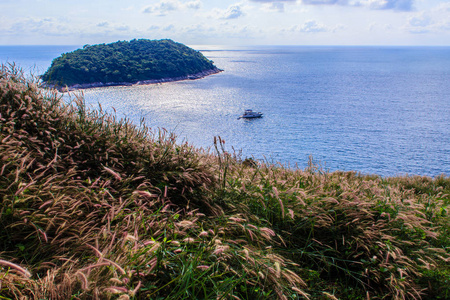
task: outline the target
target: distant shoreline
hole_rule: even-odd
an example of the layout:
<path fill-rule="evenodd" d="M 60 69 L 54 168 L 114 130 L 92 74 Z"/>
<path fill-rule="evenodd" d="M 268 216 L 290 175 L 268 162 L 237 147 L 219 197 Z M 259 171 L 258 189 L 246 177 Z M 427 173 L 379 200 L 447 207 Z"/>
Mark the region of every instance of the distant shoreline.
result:
<path fill-rule="evenodd" d="M 76 84 L 69 86 L 61 86 L 54 84 L 49 84 L 44 82 L 41 86 L 42 88 L 55 89 L 61 92 L 67 92 L 82 89 L 86 89 L 103 87 L 118 86 L 122 86 L 145 85 L 162 83 L 171 82 L 189 80 L 195 80 L 203 78 L 207 76 L 219 73 L 224 71 L 218 68 L 212 68 L 214 69 L 205 70 L 201 72 L 194 74 L 184 76 L 156 79 L 146 80 L 134 82 L 106 82 L 108 83 L 98 82 L 92 83 Z"/>

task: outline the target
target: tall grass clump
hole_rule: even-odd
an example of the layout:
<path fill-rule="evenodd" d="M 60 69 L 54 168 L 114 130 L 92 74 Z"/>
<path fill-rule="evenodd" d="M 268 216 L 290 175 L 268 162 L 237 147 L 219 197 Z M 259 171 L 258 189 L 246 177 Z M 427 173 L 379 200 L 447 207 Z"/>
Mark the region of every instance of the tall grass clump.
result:
<path fill-rule="evenodd" d="M 435 178 L 407 176 L 387 178 L 360 175 L 353 172 L 325 172 L 312 164 L 305 171 L 260 163 L 250 159 L 243 160 L 226 151 L 225 142 L 220 138 L 215 139 L 215 153 L 209 153 L 185 143 L 177 144 L 175 136 L 163 130 L 153 131 L 144 126 L 138 127 L 99 110 L 87 110 L 82 96 L 74 95 L 71 103 L 65 103 L 57 92 L 39 89 L 36 80 L 25 79 L 17 68 L 2 66 L 0 75 L 0 299 L 450 299 L 449 229 L 450 178 L 443 175 Z"/>
<path fill-rule="evenodd" d="M 246 162 L 237 162 L 227 167 L 228 178 L 224 203 L 229 210 L 243 212 L 262 226 L 271 227 L 279 241 L 276 252 L 296 264 L 299 276 L 308 284 L 307 292 L 314 298 L 338 299 L 450 299 L 450 242 L 449 238 L 450 220 L 448 212 L 450 201 L 450 178 L 443 175 L 435 178 L 412 176 L 386 178 L 360 175 L 354 172 L 325 172 L 313 164 L 304 170 L 290 170 L 280 166 L 262 164 L 249 166 Z"/>

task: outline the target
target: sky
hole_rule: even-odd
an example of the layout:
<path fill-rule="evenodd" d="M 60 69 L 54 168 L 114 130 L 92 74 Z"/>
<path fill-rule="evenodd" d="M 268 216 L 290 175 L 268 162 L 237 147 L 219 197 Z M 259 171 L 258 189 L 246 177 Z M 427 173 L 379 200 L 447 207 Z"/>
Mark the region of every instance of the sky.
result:
<path fill-rule="evenodd" d="M 142 38 L 151 39 L 169 39 L 189 45 L 427 45 L 450 46 L 450 0 L 191 0 L 71 0 L 0 0 L 0 45 L 79 45 L 105 43 Z"/>

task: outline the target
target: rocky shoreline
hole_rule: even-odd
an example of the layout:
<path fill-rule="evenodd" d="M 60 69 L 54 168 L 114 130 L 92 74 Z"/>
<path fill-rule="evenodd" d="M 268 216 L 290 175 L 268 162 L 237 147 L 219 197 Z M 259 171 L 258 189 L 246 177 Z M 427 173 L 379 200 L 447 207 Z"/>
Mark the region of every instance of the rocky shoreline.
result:
<path fill-rule="evenodd" d="M 133 82 L 109 82 L 105 83 L 101 82 L 81 84 L 77 84 L 69 86 L 60 86 L 58 85 L 45 83 L 41 84 L 42 88 L 56 89 L 61 92 L 67 92 L 76 90 L 81 89 L 85 89 L 102 87 L 119 86 L 124 86 L 143 85 L 163 83 L 170 82 L 188 80 L 194 80 L 204 78 L 204 77 L 222 72 L 223 70 L 216 68 L 206 70 L 198 73 L 185 76 L 166 78 L 148 80 Z"/>

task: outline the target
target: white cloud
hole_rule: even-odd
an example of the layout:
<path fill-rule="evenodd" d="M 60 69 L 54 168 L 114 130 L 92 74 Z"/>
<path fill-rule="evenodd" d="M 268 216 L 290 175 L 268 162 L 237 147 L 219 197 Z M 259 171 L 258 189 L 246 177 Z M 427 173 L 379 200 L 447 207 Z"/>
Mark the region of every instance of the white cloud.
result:
<path fill-rule="evenodd" d="M 23 19 L 13 23 L 7 31 L 12 34 L 16 34 L 19 33 L 23 34 L 38 33 L 43 33 L 43 32 L 47 35 L 63 35 L 70 31 L 68 26 L 62 21 L 52 18 L 26 18 L 28 19 Z"/>
<path fill-rule="evenodd" d="M 178 9 L 178 4 L 180 4 L 176 1 L 170 0 L 165 0 L 167 1 L 162 1 L 155 5 L 149 6 L 143 9 L 144 14 L 145 13 L 149 13 L 156 14 L 160 16 L 164 16 L 169 12 Z"/>
<path fill-rule="evenodd" d="M 231 5 L 227 10 L 223 11 L 220 12 L 220 18 L 223 19 L 236 19 L 245 15 L 240 5 Z"/>
<path fill-rule="evenodd" d="M 154 14 L 160 16 L 164 16 L 168 14 L 170 12 L 185 9 L 199 9 L 203 5 L 202 4 L 201 0 L 195 0 L 187 2 L 182 2 L 178 0 L 163 0 L 159 2 L 159 3 L 145 7 L 142 11 L 143 13 L 147 13 Z"/>
<path fill-rule="evenodd" d="M 200 9 L 202 5 L 202 2 L 199 0 L 195 0 L 197 1 L 191 1 L 186 3 L 185 5 L 187 8 L 194 9 Z"/>
<path fill-rule="evenodd" d="M 96 25 L 98 27 L 108 27 L 109 25 L 109 23 L 105 21 L 103 22 L 101 22 Z"/>
<path fill-rule="evenodd" d="M 126 25 L 119 25 L 114 28 L 118 31 L 129 31 L 130 29 L 130 27 Z"/>
<path fill-rule="evenodd" d="M 273 2 L 268 8 L 271 10 L 275 10 L 280 12 L 284 12 L 284 3 L 280 2 Z"/>
<path fill-rule="evenodd" d="M 440 30 L 442 31 L 449 32 L 450 32 L 450 21 L 448 20 L 447 20 L 443 22 L 438 25 Z"/>
<path fill-rule="evenodd" d="M 368 25 L 368 29 L 372 34 L 380 32 L 393 31 L 394 29 L 392 25 L 384 23 L 373 22 Z"/>
<path fill-rule="evenodd" d="M 283 2 L 267 2 L 262 5 L 262 10 L 268 12 L 284 12 L 285 10 L 285 3 Z"/>
<path fill-rule="evenodd" d="M 166 26 L 162 29 L 165 31 L 173 31 L 175 30 L 175 26 L 172 24 Z"/>
<path fill-rule="evenodd" d="M 321 24 L 314 20 L 307 20 L 307 21 L 300 25 L 295 26 L 291 28 L 291 31 L 307 33 L 314 33 L 330 31 L 324 24 Z"/>
<path fill-rule="evenodd" d="M 448 17 L 450 12 L 450 3 L 443 3 L 428 11 L 417 12 L 408 19 L 404 29 L 409 32 L 414 34 L 435 33 L 441 33 L 450 32 L 450 21 Z"/>
<path fill-rule="evenodd" d="M 430 25 L 432 21 L 430 16 L 426 14 L 422 13 L 420 15 L 414 16 L 409 18 L 409 24 L 414 27 L 425 27 Z"/>
<path fill-rule="evenodd" d="M 414 0 L 302 0 L 301 3 L 305 5 L 330 5 L 351 6 L 356 7 L 360 6 L 364 6 L 376 10 L 384 10 L 407 11 L 412 11 L 413 9 Z"/>
<path fill-rule="evenodd" d="M 6 27 L 2 28 L 2 32 L 0 35 L 0 40 L 4 39 L 7 40 L 13 37 L 18 40 L 33 41 L 30 43 L 40 44 L 43 40 L 47 43 L 62 44 L 68 44 L 77 43 L 81 44 L 90 43 L 98 43 L 121 39 L 129 39 L 141 35 L 141 31 L 123 23 L 116 23 L 108 21 L 79 23 L 74 24 L 70 18 L 25 18 L 20 19 Z"/>
<path fill-rule="evenodd" d="M 285 11 L 285 4 L 296 4 L 296 3 L 301 0 L 248 0 L 251 2 L 261 3 L 263 5 L 262 10 L 265 11 L 269 11 L 274 12 L 272 11 L 283 12 Z"/>
<path fill-rule="evenodd" d="M 372 9 L 384 10 L 391 9 L 398 11 L 412 11 L 413 9 L 413 0 L 369 0 L 368 2 L 368 6 Z"/>

